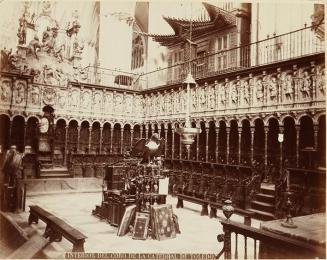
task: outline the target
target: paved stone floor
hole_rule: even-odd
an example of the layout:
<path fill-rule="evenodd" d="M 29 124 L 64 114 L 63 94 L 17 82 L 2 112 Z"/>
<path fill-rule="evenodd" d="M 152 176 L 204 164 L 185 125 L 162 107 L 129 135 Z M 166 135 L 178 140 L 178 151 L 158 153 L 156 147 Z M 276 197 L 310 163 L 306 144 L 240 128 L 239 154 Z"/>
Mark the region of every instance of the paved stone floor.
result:
<path fill-rule="evenodd" d="M 184 202 L 184 208 L 176 209 L 177 198 L 167 196 L 167 203 L 172 204 L 174 213 L 178 215 L 181 234 L 177 234 L 177 238 L 160 241 L 149 239 L 145 240 L 134 240 L 131 236 L 127 235 L 123 237 L 116 236 L 117 228 L 110 226 L 107 222 L 96 217 L 91 214 L 96 204 L 101 204 L 101 191 L 94 193 L 79 193 L 57 194 L 32 196 L 27 198 L 27 212 L 29 205 L 39 205 L 64 220 L 71 225 L 79 230 L 88 237 L 85 244 L 85 252 L 110 253 L 192 253 L 217 254 L 222 248 L 223 244 L 216 241 L 217 234 L 223 233 L 219 218 L 224 218 L 221 211 L 218 212 L 218 218 L 211 219 L 207 216 L 200 216 L 201 206 L 188 202 Z M 73 245 L 64 239 L 60 242 L 55 242 L 49 245 L 45 250 L 46 256 L 52 258 L 63 258 L 65 252 L 70 252 Z M 244 251 L 244 242 L 240 236 L 238 239 L 238 257 L 241 258 Z M 32 224 L 37 230 L 41 234 L 45 231 L 45 225 L 41 220 L 38 224 Z M 249 258 L 253 257 L 253 241 L 248 240 L 248 245 L 247 249 Z M 234 214 L 231 219 L 239 222 L 243 222 L 243 217 Z M 252 219 L 252 226 L 259 227 L 260 222 Z M 20 213 L 24 218 L 28 219 L 28 212 Z M 232 246 L 234 241 L 235 237 L 232 237 Z"/>

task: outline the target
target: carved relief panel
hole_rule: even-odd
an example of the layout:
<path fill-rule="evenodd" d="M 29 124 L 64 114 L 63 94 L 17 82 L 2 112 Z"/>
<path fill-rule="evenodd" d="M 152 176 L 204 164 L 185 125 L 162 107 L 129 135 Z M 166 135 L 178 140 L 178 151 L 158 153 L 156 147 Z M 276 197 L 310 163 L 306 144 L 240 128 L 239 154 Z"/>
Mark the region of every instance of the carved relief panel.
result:
<path fill-rule="evenodd" d="M 267 94 L 267 104 L 274 105 L 278 103 L 278 84 L 276 75 L 272 75 L 268 77 L 267 83 L 266 87 L 268 88 L 266 90 Z"/>
<path fill-rule="evenodd" d="M 85 89 L 87 90 L 83 90 L 81 96 L 81 107 L 80 105 L 81 110 L 86 110 L 90 111 L 91 107 L 91 97 L 92 95 L 91 90 Z"/>
<path fill-rule="evenodd" d="M 79 110 L 80 104 L 80 89 L 78 88 L 72 88 L 72 89 L 70 93 L 70 108 L 74 110 Z"/>
<path fill-rule="evenodd" d="M 10 103 L 11 97 L 11 91 L 12 93 L 11 84 L 12 84 L 10 79 L 4 78 L 2 78 L 0 89 L 0 98 L 1 104 L 6 103 Z"/>
<path fill-rule="evenodd" d="M 229 106 L 233 108 L 236 108 L 238 105 L 238 91 L 237 89 L 236 82 L 234 81 L 230 83 L 228 91 L 229 93 Z"/>
<path fill-rule="evenodd" d="M 24 105 L 25 103 L 25 96 L 26 92 L 25 90 L 26 86 L 26 82 L 21 81 L 17 81 L 16 83 L 15 81 L 13 96 L 13 104 L 18 105 Z"/>
<path fill-rule="evenodd" d="M 298 75 L 298 76 L 295 82 L 296 82 L 296 88 L 298 91 L 298 99 L 302 101 L 310 101 L 312 98 L 313 84 L 312 77 L 311 77 L 309 69 L 300 69 Z"/>
<path fill-rule="evenodd" d="M 104 107 L 105 113 L 111 113 L 111 112 L 113 108 L 113 93 L 111 92 L 105 92 L 104 97 Z"/>
<path fill-rule="evenodd" d="M 320 99 L 324 99 L 326 94 L 325 75 L 325 67 L 318 65 L 320 66 L 316 66 L 315 86 L 316 94 L 317 98 Z"/>
<path fill-rule="evenodd" d="M 58 99 L 57 104 L 59 109 L 64 109 L 66 108 L 67 100 L 67 91 L 63 90 L 61 90 L 57 92 Z"/>
<path fill-rule="evenodd" d="M 29 91 L 28 104 L 32 106 L 39 106 L 40 104 L 40 88 L 38 86 L 34 85 L 29 85 Z"/>
<path fill-rule="evenodd" d="M 102 96 L 102 92 L 98 90 L 93 93 L 93 111 L 96 112 L 100 112 L 102 109 L 102 100 L 103 102 Z"/>

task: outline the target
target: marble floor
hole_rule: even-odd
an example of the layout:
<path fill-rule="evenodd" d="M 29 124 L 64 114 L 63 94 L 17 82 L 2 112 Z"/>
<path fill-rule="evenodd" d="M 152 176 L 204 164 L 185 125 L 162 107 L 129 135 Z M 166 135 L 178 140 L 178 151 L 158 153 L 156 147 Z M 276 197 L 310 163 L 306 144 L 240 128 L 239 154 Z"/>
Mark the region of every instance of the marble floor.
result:
<path fill-rule="evenodd" d="M 218 243 L 216 238 L 218 234 L 224 233 L 218 219 L 224 219 L 222 212 L 218 211 L 217 218 L 211 219 L 207 216 L 200 216 L 201 206 L 184 201 L 184 208 L 176 209 L 177 198 L 167 196 L 167 203 L 172 204 L 174 213 L 178 216 L 181 234 L 177 234 L 177 238 L 160 241 L 154 240 L 150 238 L 146 240 L 135 240 L 129 235 L 121 237 L 116 236 L 117 228 L 109 225 L 107 222 L 96 217 L 91 214 L 92 210 L 101 203 L 101 192 L 95 192 L 93 193 L 78 193 L 58 194 L 31 196 L 27 198 L 27 211 L 29 205 L 39 205 L 68 223 L 80 231 L 88 237 L 85 243 L 85 252 L 108 253 L 172 253 L 187 254 L 191 253 L 198 254 L 216 254 L 223 248 L 223 243 Z M 54 242 L 47 246 L 44 251 L 47 257 L 54 258 L 63 258 L 66 252 L 71 251 L 72 247 L 71 243 L 64 239 L 60 242 Z M 238 257 L 242 259 L 242 252 L 244 252 L 244 242 L 241 237 L 238 237 Z M 40 220 L 39 223 L 31 225 L 41 234 L 45 231 L 45 224 Z M 248 257 L 253 257 L 253 240 L 248 240 L 247 247 Z M 231 219 L 238 222 L 243 222 L 243 217 L 234 214 Z M 260 222 L 256 220 L 252 220 L 252 226 L 259 227 Z M 28 212 L 22 212 L 21 216 L 28 219 Z M 232 238 L 232 246 L 235 239 L 234 235 Z"/>

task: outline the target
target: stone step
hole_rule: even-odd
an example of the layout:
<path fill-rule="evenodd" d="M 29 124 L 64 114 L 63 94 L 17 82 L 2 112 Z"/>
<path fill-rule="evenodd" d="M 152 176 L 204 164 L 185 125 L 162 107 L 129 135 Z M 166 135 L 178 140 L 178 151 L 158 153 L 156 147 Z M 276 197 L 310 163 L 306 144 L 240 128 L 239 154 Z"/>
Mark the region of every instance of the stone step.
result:
<path fill-rule="evenodd" d="M 258 210 L 254 209 L 249 209 L 249 211 L 251 211 L 255 213 L 255 216 L 254 217 L 260 220 L 266 221 L 275 219 L 273 214 L 268 212 Z"/>
<path fill-rule="evenodd" d="M 274 205 L 272 204 L 259 201 L 252 201 L 251 204 L 251 208 L 254 209 L 270 213 L 274 213 Z"/>
<path fill-rule="evenodd" d="M 266 186 L 261 186 L 260 189 L 260 193 L 270 195 L 275 195 L 275 188 L 273 187 L 274 188 Z"/>
<path fill-rule="evenodd" d="M 42 169 L 40 171 L 40 177 L 49 178 L 66 178 L 70 177 L 70 175 L 67 168 L 63 167 L 58 168 L 50 167 L 52 168 Z"/>
<path fill-rule="evenodd" d="M 275 203 L 275 196 L 273 195 L 261 193 L 257 193 L 259 194 L 256 194 L 256 200 L 259 201 L 268 203 L 273 204 Z"/>

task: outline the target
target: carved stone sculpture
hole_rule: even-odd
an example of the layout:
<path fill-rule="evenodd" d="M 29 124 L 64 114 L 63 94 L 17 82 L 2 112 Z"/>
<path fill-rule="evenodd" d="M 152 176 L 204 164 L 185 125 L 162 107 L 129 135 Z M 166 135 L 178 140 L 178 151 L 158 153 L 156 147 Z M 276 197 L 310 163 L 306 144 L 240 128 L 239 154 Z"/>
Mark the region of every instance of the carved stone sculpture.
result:
<path fill-rule="evenodd" d="M 292 101 L 293 99 L 294 88 L 293 85 L 293 80 L 292 75 L 288 74 L 287 74 L 284 83 L 283 81 L 283 85 L 286 101 Z"/>
<path fill-rule="evenodd" d="M 304 71 L 304 73 L 302 81 L 300 86 L 300 90 L 302 94 L 303 99 L 307 99 L 311 97 L 312 83 L 312 81 L 308 71 Z"/>
<path fill-rule="evenodd" d="M 244 80 L 242 86 L 243 84 L 243 96 L 244 104 L 247 104 L 248 105 L 250 101 L 250 97 L 249 88 L 248 81 L 246 80 Z"/>
<path fill-rule="evenodd" d="M 278 92 L 277 94 L 278 89 L 276 76 L 275 78 L 273 75 L 268 83 L 268 85 L 270 100 L 271 102 L 275 102 L 276 101 L 278 96 L 277 97 Z"/>
<path fill-rule="evenodd" d="M 258 79 L 256 82 L 256 96 L 257 102 L 262 103 L 263 101 L 263 88 L 262 79 Z"/>
<path fill-rule="evenodd" d="M 36 59 L 38 59 L 37 52 L 38 51 L 41 49 L 41 45 L 40 45 L 38 36 L 35 35 L 33 40 L 30 41 L 27 47 L 27 55 L 30 55 L 35 56 Z"/>
<path fill-rule="evenodd" d="M 25 97 L 24 85 L 22 83 L 18 83 L 15 89 L 14 95 L 14 99 L 16 104 L 20 104 L 24 101 Z"/>
<path fill-rule="evenodd" d="M 226 100 L 225 85 L 223 84 L 222 83 L 219 91 L 220 97 L 220 101 L 223 106 L 225 106 Z"/>
<path fill-rule="evenodd" d="M 230 94 L 231 100 L 234 105 L 237 105 L 238 97 L 237 91 L 235 83 L 234 82 L 231 86 L 230 90 Z"/>
<path fill-rule="evenodd" d="M 0 98 L 1 96 L 1 102 L 6 102 L 4 103 L 10 102 L 10 82 L 8 81 L 2 81 L 1 88 L 1 93 Z"/>
<path fill-rule="evenodd" d="M 55 44 L 58 31 L 58 29 L 56 28 L 51 28 L 48 26 L 46 30 L 43 32 L 42 37 L 42 46 L 44 51 L 50 54 L 53 53 Z"/>

